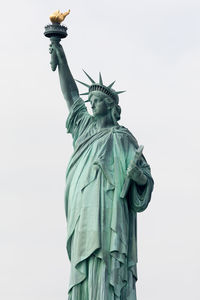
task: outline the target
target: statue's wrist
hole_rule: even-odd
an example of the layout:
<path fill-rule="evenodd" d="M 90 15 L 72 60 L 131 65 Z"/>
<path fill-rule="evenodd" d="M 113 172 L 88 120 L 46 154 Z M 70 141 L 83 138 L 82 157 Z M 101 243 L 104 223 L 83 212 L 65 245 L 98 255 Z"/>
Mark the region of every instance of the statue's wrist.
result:
<path fill-rule="evenodd" d="M 147 179 L 146 174 L 145 176 L 142 172 L 137 179 L 136 182 L 137 184 L 142 186 L 146 185 L 147 181 Z"/>
<path fill-rule="evenodd" d="M 128 170 L 128 176 L 139 185 L 145 185 L 147 182 L 147 178 L 145 174 L 137 167 L 138 168 L 131 169 L 133 170 Z"/>

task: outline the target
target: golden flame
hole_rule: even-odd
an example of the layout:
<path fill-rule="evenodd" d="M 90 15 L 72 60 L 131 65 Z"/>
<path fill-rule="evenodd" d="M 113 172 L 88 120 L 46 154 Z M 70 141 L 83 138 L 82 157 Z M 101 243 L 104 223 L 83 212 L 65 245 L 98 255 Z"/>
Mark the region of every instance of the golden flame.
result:
<path fill-rule="evenodd" d="M 70 10 L 70 8 L 67 12 L 63 13 L 62 13 L 58 10 L 52 14 L 50 15 L 50 19 L 52 23 L 59 23 L 59 24 L 63 21 L 64 21 L 65 18 L 68 14 L 69 16 Z"/>

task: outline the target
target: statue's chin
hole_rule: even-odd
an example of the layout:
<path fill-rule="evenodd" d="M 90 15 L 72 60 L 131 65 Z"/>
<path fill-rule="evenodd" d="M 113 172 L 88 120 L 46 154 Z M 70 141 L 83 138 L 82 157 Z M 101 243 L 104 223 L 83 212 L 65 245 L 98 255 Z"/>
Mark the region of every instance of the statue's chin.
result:
<path fill-rule="evenodd" d="M 98 114 L 95 113 L 97 112 L 93 110 L 93 115 L 94 117 Z"/>

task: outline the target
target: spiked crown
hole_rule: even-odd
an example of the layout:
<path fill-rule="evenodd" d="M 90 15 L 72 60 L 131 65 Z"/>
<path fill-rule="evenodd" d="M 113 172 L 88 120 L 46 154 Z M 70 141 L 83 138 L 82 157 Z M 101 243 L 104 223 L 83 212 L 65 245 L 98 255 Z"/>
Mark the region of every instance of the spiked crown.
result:
<path fill-rule="evenodd" d="M 112 89 L 113 84 L 114 86 L 115 81 L 110 84 L 111 85 L 105 86 L 103 83 L 102 77 L 100 72 L 99 75 L 99 83 L 97 83 L 83 70 L 86 75 L 92 83 L 91 85 L 84 83 L 78 80 L 76 80 L 76 81 L 85 86 L 88 87 L 89 91 L 87 93 L 83 93 L 79 95 L 88 95 L 92 92 L 95 91 L 99 91 L 109 96 L 110 97 L 118 104 L 119 101 L 118 94 L 125 92 L 126 91 L 118 91 L 118 92 Z M 84 102 L 89 102 L 89 100 L 88 100 Z"/>

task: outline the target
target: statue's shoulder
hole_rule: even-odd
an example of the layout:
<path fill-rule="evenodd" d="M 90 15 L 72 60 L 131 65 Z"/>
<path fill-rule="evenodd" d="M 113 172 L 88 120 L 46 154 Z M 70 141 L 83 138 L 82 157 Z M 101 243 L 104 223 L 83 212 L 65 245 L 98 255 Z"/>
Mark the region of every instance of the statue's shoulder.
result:
<path fill-rule="evenodd" d="M 137 140 L 134 136 L 126 127 L 119 125 L 117 127 L 116 125 L 114 132 L 119 135 L 122 139 L 128 139 L 130 143 L 134 144 L 135 148 L 138 148 L 138 144 Z"/>

